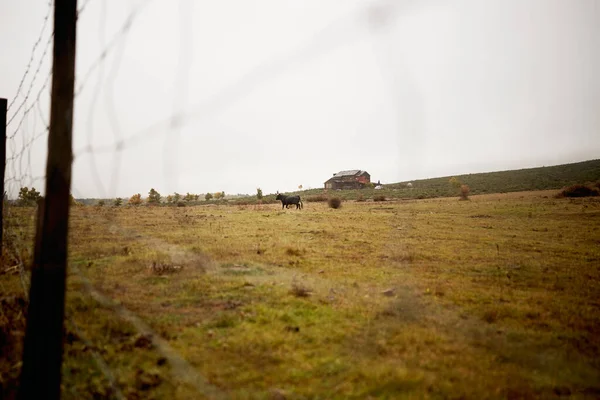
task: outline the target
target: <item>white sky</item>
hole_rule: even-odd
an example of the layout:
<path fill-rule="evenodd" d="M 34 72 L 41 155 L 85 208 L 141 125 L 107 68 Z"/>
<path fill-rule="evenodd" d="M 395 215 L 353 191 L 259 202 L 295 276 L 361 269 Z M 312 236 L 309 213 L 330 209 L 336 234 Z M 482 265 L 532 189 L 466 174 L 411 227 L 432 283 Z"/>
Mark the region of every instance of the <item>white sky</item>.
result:
<path fill-rule="evenodd" d="M 318 188 L 336 171 L 361 168 L 383 183 L 430 177 L 558 164 L 600 158 L 600 4 L 598 0 L 461 0 L 451 1 L 265 0 L 255 1 L 89 0 L 78 22 L 77 86 L 84 85 L 75 107 L 73 194 L 77 197 L 129 196 L 140 191 L 145 197 L 151 186 L 163 194 L 192 192 L 254 193 L 258 186 L 266 193 L 294 190 L 298 186 Z M 21 0 L 0 2 L 0 96 L 13 100 L 48 10 L 48 2 Z M 38 112 L 36 107 L 17 130 L 22 111 L 8 127 L 10 154 L 23 150 L 23 143 L 41 132 L 48 114 L 48 91 L 44 91 Z M 17 164 L 10 162 L 5 176 L 26 184 L 44 173 L 46 138 L 40 138 Z M 51 68 L 47 56 L 32 86 L 31 82 L 51 30 L 51 20 L 37 49 L 22 92 L 33 86 L 27 105 L 31 105 Z M 130 29 L 118 35 L 130 13 L 133 17 Z M 20 94 L 8 114 L 9 119 L 25 97 Z M 114 144 L 123 138 L 125 146 L 119 151 Z"/>

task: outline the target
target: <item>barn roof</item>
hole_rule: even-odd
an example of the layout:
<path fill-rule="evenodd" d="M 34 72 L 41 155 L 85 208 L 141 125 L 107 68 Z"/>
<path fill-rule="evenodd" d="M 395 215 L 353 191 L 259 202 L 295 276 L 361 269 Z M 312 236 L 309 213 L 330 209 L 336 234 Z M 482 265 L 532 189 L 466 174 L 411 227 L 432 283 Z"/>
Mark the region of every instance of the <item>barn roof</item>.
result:
<path fill-rule="evenodd" d="M 349 176 L 351 176 L 359 174 L 359 173 L 363 171 L 360 170 L 348 170 L 344 171 L 341 171 L 335 174 L 336 177 Z"/>
<path fill-rule="evenodd" d="M 346 176 L 347 177 L 353 177 L 360 176 L 363 174 L 368 174 L 366 171 L 362 170 L 344 170 L 346 171 L 341 171 L 335 174 L 329 179 L 324 183 L 327 183 L 339 181 L 344 181 Z"/>

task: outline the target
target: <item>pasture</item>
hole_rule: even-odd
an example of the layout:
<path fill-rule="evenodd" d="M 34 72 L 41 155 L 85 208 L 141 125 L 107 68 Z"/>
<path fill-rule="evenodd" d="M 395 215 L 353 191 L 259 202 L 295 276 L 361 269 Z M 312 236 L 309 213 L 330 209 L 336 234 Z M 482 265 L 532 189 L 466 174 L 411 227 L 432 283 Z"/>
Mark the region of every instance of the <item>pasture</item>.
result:
<path fill-rule="evenodd" d="M 212 398 L 258 399 L 549 398 L 598 398 L 600 394 L 600 202 L 596 199 L 554 199 L 552 191 L 473 196 L 469 202 L 454 198 L 376 202 L 344 202 L 339 210 L 328 209 L 326 203 L 304 203 L 304 210 L 281 209 L 281 204 L 234 206 L 156 207 L 72 207 L 63 392 L 66 399 L 107 398 L 181 399 Z M 33 227 L 32 208 L 16 209 L 11 222 L 31 238 Z M 5 352 L 1 379 L 5 389 L 18 372 L 18 360 Z M 3 291 L 18 298 L 23 292 L 17 275 L 0 275 Z M 18 331 L 15 335 L 12 351 L 19 352 Z"/>

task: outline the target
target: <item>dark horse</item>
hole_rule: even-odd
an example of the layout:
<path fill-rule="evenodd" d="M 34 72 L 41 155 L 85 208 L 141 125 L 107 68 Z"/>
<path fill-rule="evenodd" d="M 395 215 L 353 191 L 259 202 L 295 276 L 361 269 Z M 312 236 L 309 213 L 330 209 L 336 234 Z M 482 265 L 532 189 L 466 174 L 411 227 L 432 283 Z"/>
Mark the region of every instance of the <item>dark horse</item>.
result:
<path fill-rule="evenodd" d="M 278 193 L 276 199 L 277 200 L 281 200 L 282 204 L 282 209 L 285 207 L 289 208 L 289 205 L 295 204 L 296 205 L 296 209 L 301 209 L 303 208 L 303 204 L 300 198 L 301 197 L 297 195 L 295 196 L 288 196 L 281 194 Z"/>

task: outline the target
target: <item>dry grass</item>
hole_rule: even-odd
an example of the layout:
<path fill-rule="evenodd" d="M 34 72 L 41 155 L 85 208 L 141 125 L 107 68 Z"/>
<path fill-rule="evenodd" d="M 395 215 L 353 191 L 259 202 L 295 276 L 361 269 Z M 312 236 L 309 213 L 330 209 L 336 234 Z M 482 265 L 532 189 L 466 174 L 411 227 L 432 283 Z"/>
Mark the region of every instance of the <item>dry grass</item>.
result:
<path fill-rule="evenodd" d="M 442 199 L 377 203 L 347 202 L 342 210 L 332 210 L 324 203 L 314 203 L 301 213 L 285 213 L 276 205 L 242 208 L 236 206 L 100 209 L 86 206 L 72 210 L 71 262 L 99 291 L 145 321 L 201 375 L 234 398 L 268 398 L 274 393 L 286 393 L 287 398 L 551 398 L 568 394 L 576 398 L 597 398 L 600 390 L 600 203 L 597 198 L 554 199 L 552 191 L 470 197 L 470 202 Z M 139 333 L 110 308 L 100 304 L 88 295 L 78 275 L 70 274 L 67 310 L 119 378 L 116 385 L 128 397 L 181 399 L 198 398 L 197 389 L 182 384 L 157 347 L 135 345 Z M 106 394 L 109 385 L 80 341 L 74 339 L 65 352 L 64 398 L 89 398 Z M 15 275 L 1 275 L 3 287 L 10 295 L 20 291 Z M 181 266 L 176 273 L 157 274 L 147 268 L 151 264 Z M 16 364 L 6 355 L 11 364 L 0 368 L 4 380 Z"/>

